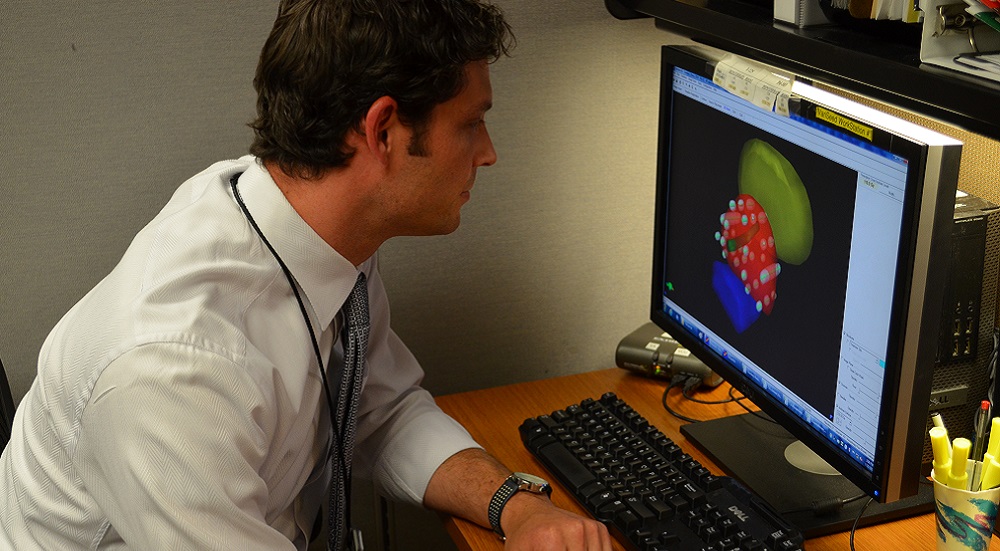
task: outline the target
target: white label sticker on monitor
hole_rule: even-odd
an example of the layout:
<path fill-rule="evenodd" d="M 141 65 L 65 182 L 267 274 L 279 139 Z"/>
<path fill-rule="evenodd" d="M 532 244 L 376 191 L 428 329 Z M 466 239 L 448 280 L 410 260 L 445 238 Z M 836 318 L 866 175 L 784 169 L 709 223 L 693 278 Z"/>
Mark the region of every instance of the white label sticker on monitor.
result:
<path fill-rule="evenodd" d="M 739 57 L 730 55 L 718 62 L 713 74 L 713 82 L 730 92 L 768 111 L 773 111 L 783 116 L 788 116 L 788 101 L 794 79 L 774 73 L 767 68 Z"/>

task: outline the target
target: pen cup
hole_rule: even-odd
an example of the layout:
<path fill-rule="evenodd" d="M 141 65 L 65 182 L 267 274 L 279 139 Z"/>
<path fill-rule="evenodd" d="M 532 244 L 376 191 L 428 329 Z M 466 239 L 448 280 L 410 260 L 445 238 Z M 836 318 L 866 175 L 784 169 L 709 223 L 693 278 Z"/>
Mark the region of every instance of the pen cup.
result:
<path fill-rule="evenodd" d="M 951 487 L 934 480 L 934 494 L 936 506 L 937 551 L 989 551 L 993 527 L 996 520 L 1000 501 L 1000 487 L 979 491 L 970 491 Z M 982 463 L 968 459 L 966 471 L 971 479 L 977 463 Z"/>

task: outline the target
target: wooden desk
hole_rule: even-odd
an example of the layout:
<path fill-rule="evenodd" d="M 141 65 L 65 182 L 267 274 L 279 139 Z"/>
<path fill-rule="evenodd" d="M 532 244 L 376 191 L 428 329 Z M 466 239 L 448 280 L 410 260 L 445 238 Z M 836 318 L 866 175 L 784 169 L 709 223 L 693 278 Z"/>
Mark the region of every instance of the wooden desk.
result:
<path fill-rule="evenodd" d="M 679 428 L 683 423 L 665 411 L 660 401 L 665 382 L 633 375 L 623 369 L 611 369 L 438 397 L 437 401 L 443 410 L 462 423 L 483 446 L 512 469 L 538 474 L 549 479 L 555 479 L 521 444 L 518 427 L 525 419 L 560 409 L 589 397 L 596 399 L 605 392 L 614 392 L 690 454 L 715 473 L 726 474 L 681 435 Z M 935 549 L 935 531 L 933 514 L 926 514 L 883 524 L 860 528 L 855 533 L 855 545 L 858 550 L 901 549 L 916 551 Z M 447 531 L 462 551 L 503 550 L 503 545 L 492 532 L 462 519 L 449 517 L 444 519 Z M 705 405 L 687 401 L 673 400 L 669 403 L 676 412 L 696 418 L 710 418 L 740 413 L 744 410 L 737 404 Z M 844 532 L 807 540 L 807 551 L 842 550 L 849 549 L 849 532 Z M 570 494 L 556 483 L 552 499 L 560 507 L 586 514 Z M 724 384 L 711 392 L 701 395 L 706 399 L 723 399 L 727 397 L 728 385 Z M 626 549 L 616 542 L 616 550 Z"/>

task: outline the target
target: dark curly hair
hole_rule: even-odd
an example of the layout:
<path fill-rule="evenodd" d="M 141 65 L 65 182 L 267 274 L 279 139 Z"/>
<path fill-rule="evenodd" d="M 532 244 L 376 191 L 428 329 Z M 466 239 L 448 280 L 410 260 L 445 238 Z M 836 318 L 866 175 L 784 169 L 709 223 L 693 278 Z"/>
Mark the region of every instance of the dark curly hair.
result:
<path fill-rule="evenodd" d="M 256 135 L 249 151 L 262 160 L 274 162 L 287 174 L 315 179 L 328 170 L 345 165 L 354 153 L 344 142 L 348 132 L 359 127 L 370 106 L 380 97 L 389 96 L 398 102 L 400 121 L 415 129 L 415 137 L 409 148 L 412 154 L 421 154 L 420 138 L 433 108 L 457 95 L 464 84 L 464 67 L 473 60 L 492 62 L 509 53 L 515 40 L 498 7 L 480 0 L 282 0 L 276 22 L 262 50 L 254 82 L 258 94 L 257 118 L 250 125 Z"/>

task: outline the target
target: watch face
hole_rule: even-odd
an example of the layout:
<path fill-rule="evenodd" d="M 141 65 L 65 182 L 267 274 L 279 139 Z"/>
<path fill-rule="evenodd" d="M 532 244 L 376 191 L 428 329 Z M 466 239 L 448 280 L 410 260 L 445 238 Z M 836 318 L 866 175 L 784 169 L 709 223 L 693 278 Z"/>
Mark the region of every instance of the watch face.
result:
<path fill-rule="evenodd" d="M 520 472 L 514 472 L 511 477 L 516 481 L 519 490 L 525 490 L 533 493 L 550 495 L 552 491 L 551 485 L 545 480 L 537 476 Z"/>
<path fill-rule="evenodd" d="M 519 472 L 515 472 L 514 475 L 524 481 L 530 484 L 535 485 L 546 485 L 549 483 L 547 481 L 537 476 L 525 473 Z"/>

